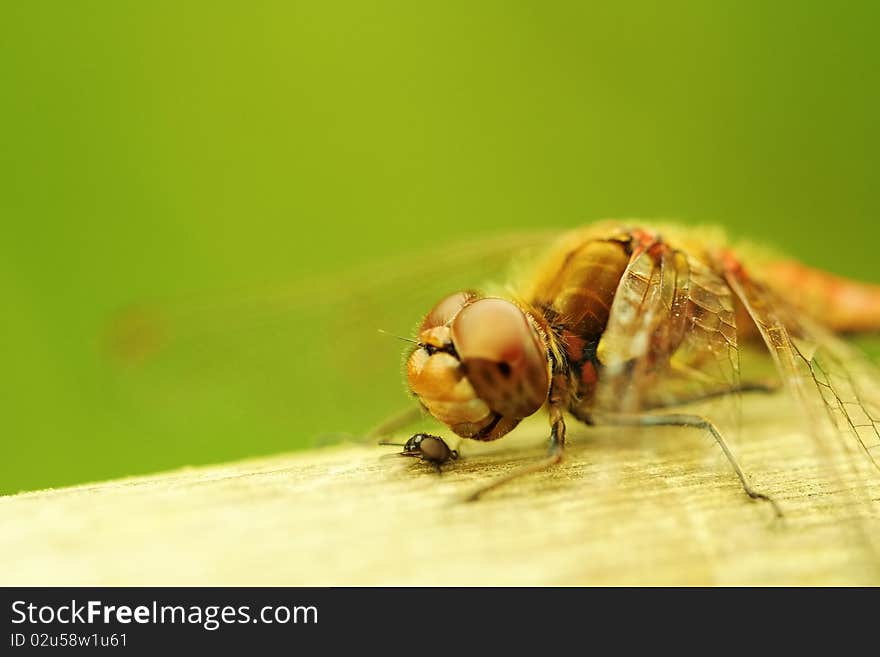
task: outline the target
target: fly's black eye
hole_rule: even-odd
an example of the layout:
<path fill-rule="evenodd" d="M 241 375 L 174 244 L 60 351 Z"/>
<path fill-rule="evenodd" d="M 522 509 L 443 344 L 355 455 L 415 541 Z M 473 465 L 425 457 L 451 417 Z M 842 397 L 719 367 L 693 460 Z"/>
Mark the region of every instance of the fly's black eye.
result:
<path fill-rule="evenodd" d="M 423 348 L 427 351 L 428 355 L 431 356 L 437 352 L 438 348 L 430 344 L 423 344 L 422 347 Z"/>
<path fill-rule="evenodd" d="M 405 444 L 395 443 L 379 443 L 383 444 L 396 444 L 403 447 L 400 456 L 417 457 L 434 465 L 438 472 L 440 465 L 458 457 L 458 453 L 450 448 L 442 438 L 431 434 L 419 433 L 411 436 Z"/>

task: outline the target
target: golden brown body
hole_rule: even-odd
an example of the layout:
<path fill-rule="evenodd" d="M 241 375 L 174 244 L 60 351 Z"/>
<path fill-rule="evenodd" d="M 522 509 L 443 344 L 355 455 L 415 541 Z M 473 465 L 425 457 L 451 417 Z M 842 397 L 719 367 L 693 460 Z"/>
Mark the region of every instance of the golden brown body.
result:
<path fill-rule="evenodd" d="M 723 240 L 703 239 L 687 232 L 605 224 L 566 234 L 511 301 L 470 292 L 445 298 L 428 315 L 419 332 L 419 346 L 409 358 L 408 373 L 411 388 L 428 410 L 465 438 L 497 440 L 546 402 L 551 423 L 551 448 L 549 457 L 529 471 L 560 460 L 565 438 L 564 411 L 589 424 L 598 416 L 602 422 L 627 425 L 674 425 L 696 427 L 712 432 L 751 498 L 769 499 L 752 489 L 717 428 L 706 418 L 680 414 L 658 415 L 649 411 L 740 391 L 739 341 L 760 336 L 770 352 L 785 386 L 808 407 L 802 380 L 812 378 L 827 410 L 841 413 L 867 454 L 880 445 L 880 420 L 872 415 L 848 374 L 829 378 L 827 372 L 845 369 L 844 347 L 817 318 L 837 330 L 880 326 L 880 289 L 779 262 L 763 263 L 763 271 L 777 273 L 776 282 L 761 280 L 761 266 L 745 266 Z"/>
<path fill-rule="evenodd" d="M 535 280 L 535 286 L 526 300 L 528 307 L 543 319 L 552 335 L 556 336 L 575 381 L 579 382 L 578 397 L 590 396 L 596 380 L 598 363 L 596 356 L 599 341 L 606 327 L 615 293 L 630 258 L 629 242 L 618 239 L 590 239 L 560 250 L 545 266 Z"/>

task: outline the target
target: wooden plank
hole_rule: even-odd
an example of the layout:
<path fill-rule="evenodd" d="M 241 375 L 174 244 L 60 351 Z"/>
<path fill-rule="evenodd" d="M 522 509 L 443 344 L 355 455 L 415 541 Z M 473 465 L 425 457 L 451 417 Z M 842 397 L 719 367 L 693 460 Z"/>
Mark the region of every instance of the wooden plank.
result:
<path fill-rule="evenodd" d="M 818 457 L 790 415 L 782 415 L 778 396 L 747 396 L 746 424 L 736 447 L 757 488 L 774 495 L 785 510 L 784 521 L 775 520 L 769 505 L 747 499 L 713 441 L 693 429 L 574 429 L 567 460 L 558 468 L 520 480 L 471 504 L 460 500 L 476 486 L 538 456 L 545 427 L 540 421 L 493 445 L 465 449 L 465 457 L 440 477 L 424 464 L 397 457 L 382 458 L 392 448 L 352 445 L 217 466 L 0 498 L 0 559 L 3 585 L 405 585 L 666 584 L 875 584 L 880 582 L 876 547 L 880 533 L 877 509 L 880 483 L 864 459 Z"/>

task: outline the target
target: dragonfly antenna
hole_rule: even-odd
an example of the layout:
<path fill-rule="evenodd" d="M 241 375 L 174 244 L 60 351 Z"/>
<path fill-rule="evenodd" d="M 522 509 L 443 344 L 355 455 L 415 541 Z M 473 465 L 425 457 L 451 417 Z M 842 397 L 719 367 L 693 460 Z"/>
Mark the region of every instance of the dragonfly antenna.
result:
<path fill-rule="evenodd" d="M 382 329 L 378 329 L 378 332 L 384 335 L 387 335 L 398 339 L 402 341 L 418 345 L 421 344 L 416 340 L 400 336 L 389 332 Z"/>

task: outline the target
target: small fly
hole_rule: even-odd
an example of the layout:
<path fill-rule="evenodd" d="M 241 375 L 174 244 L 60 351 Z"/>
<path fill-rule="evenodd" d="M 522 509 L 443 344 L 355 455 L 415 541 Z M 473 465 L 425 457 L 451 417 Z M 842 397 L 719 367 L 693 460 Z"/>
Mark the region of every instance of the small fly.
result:
<path fill-rule="evenodd" d="M 379 445 L 389 445 L 398 446 L 403 448 L 399 455 L 409 457 L 416 457 L 432 465 L 438 473 L 441 472 L 441 465 L 458 458 L 458 451 L 451 449 L 441 437 L 425 433 L 416 433 L 404 443 L 397 443 L 382 441 Z"/>

